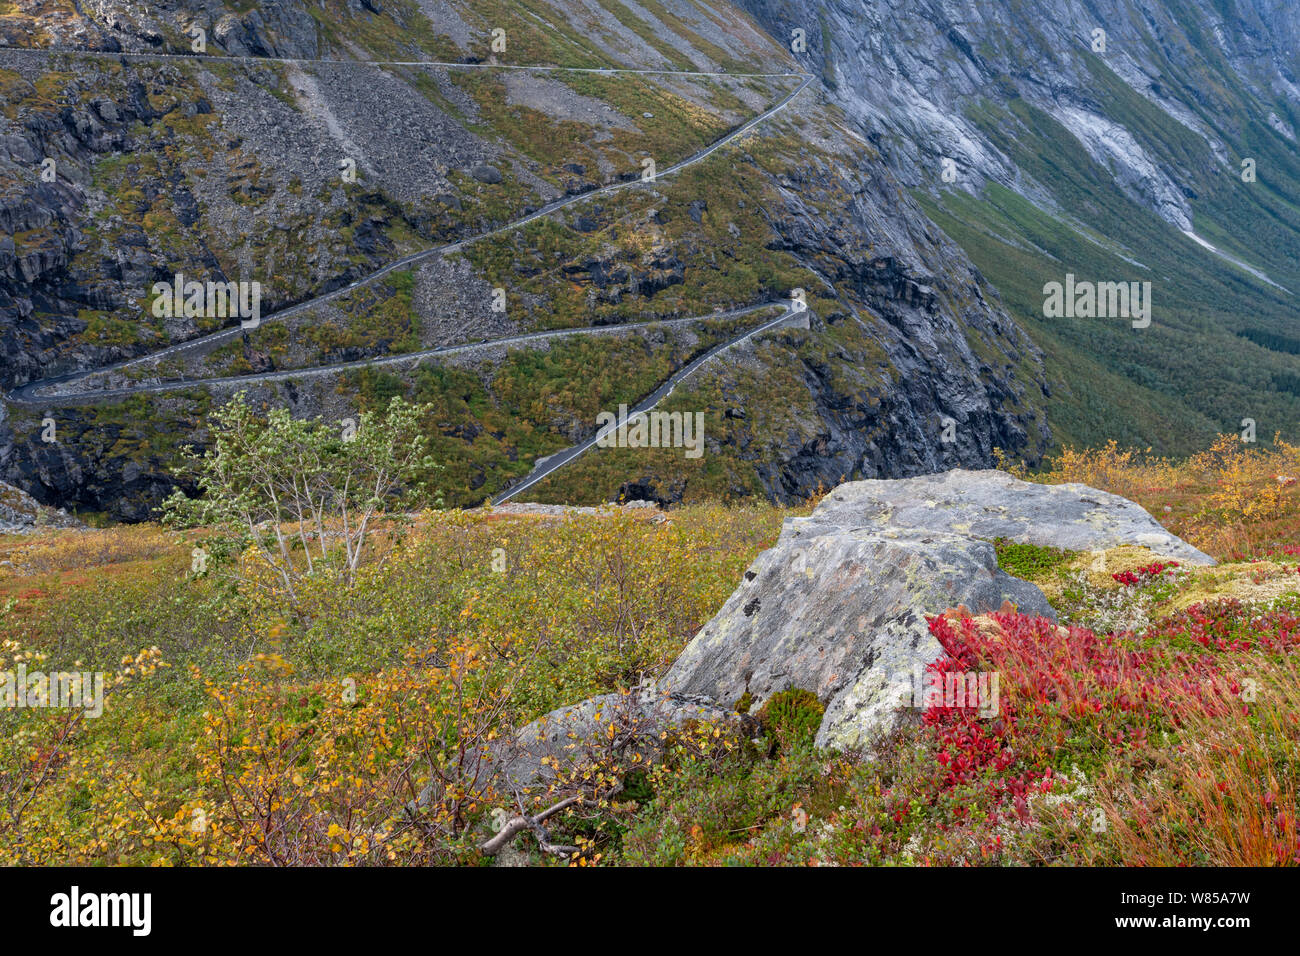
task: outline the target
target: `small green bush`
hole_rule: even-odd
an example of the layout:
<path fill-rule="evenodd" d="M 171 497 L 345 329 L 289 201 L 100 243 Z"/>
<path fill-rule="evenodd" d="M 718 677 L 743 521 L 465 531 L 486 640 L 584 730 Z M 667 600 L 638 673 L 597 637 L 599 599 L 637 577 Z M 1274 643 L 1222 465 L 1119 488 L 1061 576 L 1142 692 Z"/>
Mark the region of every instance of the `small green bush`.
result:
<path fill-rule="evenodd" d="M 783 751 L 811 745 L 821 724 L 825 708 L 815 693 L 797 688 L 783 691 L 772 696 L 759 711 L 758 719 L 766 734 L 775 741 Z"/>

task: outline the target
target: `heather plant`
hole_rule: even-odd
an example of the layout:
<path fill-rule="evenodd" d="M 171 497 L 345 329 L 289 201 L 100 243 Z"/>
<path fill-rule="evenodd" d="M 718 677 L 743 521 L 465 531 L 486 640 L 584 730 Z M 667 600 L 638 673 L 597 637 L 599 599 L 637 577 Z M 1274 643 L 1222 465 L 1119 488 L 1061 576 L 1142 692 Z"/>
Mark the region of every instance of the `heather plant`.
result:
<path fill-rule="evenodd" d="M 795 688 L 776 693 L 764 703 L 757 716 L 760 724 L 777 746 L 785 750 L 810 746 L 822 721 L 825 708 L 814 692 Z"/>
<path fill-rule="evenodd" d="M 1198 633 L 1197 614 L 1168 623 L 1165 640 L 1142 642 L 1006 612 L 974 618 L 957 611 L 931 620 L 931 628 L 948 653 L 933 669 L 942 672 L 997 668 L 1004 697 L 997 719 L 981 718 L 977 709 L 936 705 L 925 709 L 918 727 L 903 726 L 879 746 L 875 762 L 851 765 L 836 781 L 836 805 L 812 816 L 805 828 L 778 820 L 728 850 L 724 857 L 737 862 L 874 864 L 1127 863 L 1296 862 L 1294 789 L 1287 780 L 1294 744 L 1295 664 L 1288 654 L 1294 644 L 1295 620 L 1289 612 L 1267 612 L 1231 627 L 1229 609 L 1216 609 Z M 1268 686 L 1267 703 L 1252 693 Z M 1243 829 L 1231 829 L 1239 813 Z"/>

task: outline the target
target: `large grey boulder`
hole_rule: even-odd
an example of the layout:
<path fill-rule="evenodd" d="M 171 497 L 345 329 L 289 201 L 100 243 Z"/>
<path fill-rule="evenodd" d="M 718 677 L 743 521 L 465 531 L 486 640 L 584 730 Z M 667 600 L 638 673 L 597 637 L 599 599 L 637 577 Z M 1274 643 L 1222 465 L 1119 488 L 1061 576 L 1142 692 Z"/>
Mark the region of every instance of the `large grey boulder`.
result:
<path fill-rule="evenodd" d="M 963 604 L 974 613 L 995 610 L 1008 601 L 1024 613 L 1056 619 L 1053 611 L 1037 587 L 1000 571 L 992 544 L 945 532 L 901 529 L 837 528 L 829 524 L 790 520 L 775 547 L 760 555 L 718 615 L 697 634 L 660 683 L 667 689 L 732 705 L 748 692 L 756 708 L 774 694 L 795 687 L 815 692 L 828 707 L 816 743 L 841 749 L 869 747 L 872 734 L 890 725 L 902 694 L 913 686 L 917 670 L 942 655 L 941 647 L 929 631 L 925 615 Z"/>
<path fill-rule="evenodd" d="M 1083 552 L 1131 543 L 1189 564 L 1212 564 L 1213 560 L 1159 526 L 1147 512 L 1129 500 L 1077 484 L 1050 486 L 1021 481 L 1002 472 L 959 470 L 907 479 L 851 482 L 833 490 L 807 519 L 788 519 L 776 546 L 758 557 L 720 612 L 696 635 L 660 683 L 671 692 L 703 696 L 728 707 L 748 692 L 755 707 L 782 690 L 799 688 L 816 692 L 827 707 L 816 741 L 820 746 L 869 750 L 873 737 L 894 725 L 899 704 L 914 700 L 925 667 L 943 653 L 925 618 L 961 604 L 974 613 L 993 611 L 1009 600 L 1022 613 L 1056 619 L 1039 588 L 1001 572 L 990 539 L 999 538 Z"/>
<path fill-rule="evenodd" d="M 840 485 L 806 518 L 788 519 L 775 546 L 757 557 L 719 613 L 700 630 L 659 683 L 631 695 L 605 695 L 555 712 L 517 733 L 504 766 L 516 786 L 547 779 L 551 760 L 578 760 L 583 741 L 595 739 L 612 714 L 635 718 L 654 731 L 691 719 L 736 720 L 735 706 L 748 693 L 752 710 L 780 691 L 795 688 L 816 692 L 827 708 L 816 739 L 819 746 L 870 752 L 875 737 L 895 725 L 901 704 L 917 704 L 925 668 L 943 654 L 926 617 L 963 604 L 972 614 L 999 610 L 1007 601 L 1022 613 L 1056 619 L 1040 589 L 999 569 L 991 539 L 998 538 L 1080 552 L 1135 544 L 1187 564 L 1213 564 L 1212 559 L 1162 528 L 1144 509 L 1129 500 L 1078 484 L 1050 486 L 1021 481 L 1003 472 L 958 470 L 908 479 L 861 481 Z"/>
<path fill-rule="evenodd" d="M 1161 527 L 1142 507 L 1127 499 L 1077 483 L 1047 485 L 1023 481 L 1001 471 L 957 469 L 908 479 L 848 482 L 834 489 L 806 521 L 841 528 L 899 528 L 940 530 L 985 539 L 1002 537 L 1019 542 L 1078 551 L 1104 550 L 1121 545 L 1138 545 L 1186 564 L 1215 564 L 1214 560 Z"/>

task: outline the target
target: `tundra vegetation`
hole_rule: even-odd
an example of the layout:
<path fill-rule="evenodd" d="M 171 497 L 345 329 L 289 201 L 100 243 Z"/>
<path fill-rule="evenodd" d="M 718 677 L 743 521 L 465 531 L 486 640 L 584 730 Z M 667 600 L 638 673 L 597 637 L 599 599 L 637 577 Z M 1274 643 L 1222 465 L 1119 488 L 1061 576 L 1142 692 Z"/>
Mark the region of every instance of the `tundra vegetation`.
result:
<path fill-rule="evenodd" d="M 555 516 L 457 509 L 410 511 L 408 478 L 425 453 L 401 439 L 421 410 L 399 401 L 360 420 L 352 443 L 323 422 L 285 422 L 236 402 L 214 419 L 215 438 L 197 464 L 207 496 L 200 504 L 173 503 L 173 522 L 0 538 L 0 632 L 7 669 L 105 671 L 108 697 L 101 719 L 59 709 L 0 708 L 0 861 L 45 864 L 488 864 L 507 852 L 539 864 L 1288 864 L 1300 862 L 1295 788 L 1300 682 L 1295 653 L 1300 617 L 1300 447 L 1251 448 L 1230 435 L 1191 459 L 1176 462 L 1116 448 L 1066 452 L 1030 478 L 1082 482 L 1136 499 L 1175 532 L 1222 561 L 1212 568 L 1182 568 L 1135 546 L 1088 555 L 995 541 L 1003 567 L 1040 585 L 1062 615 L 1060 625 L 1005 610 L 977 617 L 952 608 L 929 624 L 945 650 L 938 672 L 999 671 L 1003 703 L 995 720 L 958 706 L 917 709 L 868 759 L 813 747 L 823 702 L 801 687 L 751 708 L 741 732 L 707 723 L 689 724 L 655 742 L 662 759 L 646 761 L 635 728 L 610 715 L 606 732 L 579 744 L 582 758 L 538 794 L 498 792 L 485 755 L 518 727 L 557 707 L 661 675 L 692 635 L 723 603 L 757 553 L 774 542 L 783 519 L 810 507 L 705 504 Z"/>

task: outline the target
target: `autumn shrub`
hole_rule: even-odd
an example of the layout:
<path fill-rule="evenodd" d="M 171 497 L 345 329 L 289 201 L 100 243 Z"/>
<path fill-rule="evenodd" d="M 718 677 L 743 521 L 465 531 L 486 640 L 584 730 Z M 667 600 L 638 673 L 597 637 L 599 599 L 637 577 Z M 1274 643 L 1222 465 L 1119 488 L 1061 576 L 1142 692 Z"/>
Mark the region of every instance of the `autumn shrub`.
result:
<path fill-rule="evenodd" d="M 1272 448 L 1266 449 L 1242 441 L 1236 435 L 1220 435 L 1211 448 L 1192 457 L 1186 467 L 1191 473 L 1202 477 L 1213 486 L 1204 509 L 1205 514 L 1222 522 L 1255 522 L 1276 519 L 1294 506 L 1294 494 L 1290 491 L 1300 464 L 1300 448 L 1277 438 Z"/>
<path fill-rule="evenodd" d="M 166 665 L 156 646 L 122 658 L 112 670 L 99 674 L 97 687 L 94 678 L 86 686 L 95 700 L 78 697 L 71 706 L 48 700 L 35 707 L 37 685 L 21 681 L 18 675 L 51 674 L 62 671 L 44 654 L 8 639 L 0 642 L 0 666 L 6 685 L 0 692 L 0 863 L 29 864 L 52 862 L 48 854 L 59 851 L 65 840 L 64 820 L 74 808 L 62 806 L 58 785 L 69 764 L 93 752 L 90 730 L 121 697 L 130 695 L 131 684 L 147 678 Z M 76 672 L 91 677 L 92 671 L 78 665 Z M 27 705 L 16 706 L 17 694 L 23 695 Z M 59 808 L 52 822 L 48 817 L 53 806 Z"/>
<path fill-rule="evenodd" d="M 218 581 L 186 580 L 181 573 L 95 577 L 82 586 L 67 589 L 58 600 L 47 602 L 38 619 L 27 627 L 28 640 L 63 666 L 79 661 L 95 669 L 110 669 L 122 656 L 134 653 L 143 642 L 160 648 L 164 658 L 174 665 L 201 663 L 211 675 L 233 674 L 235 666 L 254 654 L 268 651 L 268 636 L 239 618 L 236 596 Z M 149 683 L 151 692 L 162 693 L 162 686 L 185 678 L 174 666 Z"/>
<path fill-rule="evenodd" d="M 26 538 L 21 545 L 11 550 L 7 557 L 13 567 L 9 574 L 37 575 L 94 568 L 137 561 L 151 561 L 168 556 L 175 556 L 177 549 L 176 535 L 153 525 L 105 530 L 63 530 Z"/>
<path fill-rule="evenodd" d="M 822 721 L 825 709 L 815 692 L 794 688 L 773 694 L 760 709 L 757 717 L 765 732 L 785 751 L 811 746 Z"/>
<path fill-rule="evenodd" d="M 368 677 L 301 686 L 283 680 L 281 660 L 258 661 L 234 687 L 209 686 L 210 701 L 198 750 L 200 791 L 209 797 L 185 805 L 202 839 L 202 853 L 224 861 L 270 864 L 414 863 L 453 862 L 476 851 L 466 834 L 491 803 L 489 743 L 501 732 L 500 713 L 509 704 L 512 676 L 490 668 L 473 645 L 455 647 L 442 667 L 429 664 L 423 654 L 413 654 L 409 664 Z"/>
<path fill-rule="evenodd" d="M 1161 493 L 1172 487 L 1180 478 L 1179 465 L 1166 458 L 1150 455 L 1150 449 L 1121 449 L 1114 439 L 1098 448 L 1064 448 L 1037 473 L 1030 472 L 1024 466 L 1013 463 L 999 452 L 1000 466 L 1019 477 L 1053 483 L 1077 482 L 1132 498 L 1139 498 Z"/>
<path fill-rule="evenodd" d="M 5 858 L 63 864 L 479 862 L 491 828 L 484 814 L 514 810 L 514 794 L 490 794 L 475 768 L 485 747 L 552 708 L 657 676 L 725 599 L 743 569 L 778 533 L 784 513 L 773 508 L 682 508 L 667 522 L 621 513 L 559 521 L 436 511 L 384 533 L 389 560 L 362 562 L 350 584 L 341 587 L 331 574 L 305 575 L 298 581 L 296 606 L 238 578 L 192 572 L 191 543 L 168 531 L 159 534 L 172 547 L 150 563 L 64 585 L 57 600 L 24 601 L 22 618 L 0 615 L 0 635 L 24 635 L 28 645 L 59 664 L 110 665 L 154 641 L 170 666 L 138 679 L 60 749 L 58 713 L 24 712 L 25 754 L 55 753 L 44 782 L 23 815 L 25 836 Z M 526 803 L 581 796 L 547 823 L 583 863 L 613 851 L 645 785 L 628 785 L 644 767 L 633 750 L 600 740 L 585 754 L 585 773 L 559 782 L 564 792 L 527 795 Z M 724 745 L 704 727 L 671 742 L 679 766 Z"/>
<path fill-rule="evenodd" d="M 679 520 L 655 524 L 628 514 L 566 521 L 487 520 L 458 511 L 429 514 L 410 535 L 399 560 L 363 569 L 351 590 L 309 583 L 300 590 L 307 626 L 285 630 L 285 653 L 313 674 L 394 662 L 412 645 L 426 641 L 435 649 L 468 634 L 503 666 L 513 666 L 519 646 L 542 648 L 517 691 L 526 709 L 541 712 L 620 686 L 628 687 L 661 674 L 693 634 L 723 602 L 748 561 L 779 526 L 779 515 L 760 518 L 752 511 L 707 508 L 685 514 Z"/>

